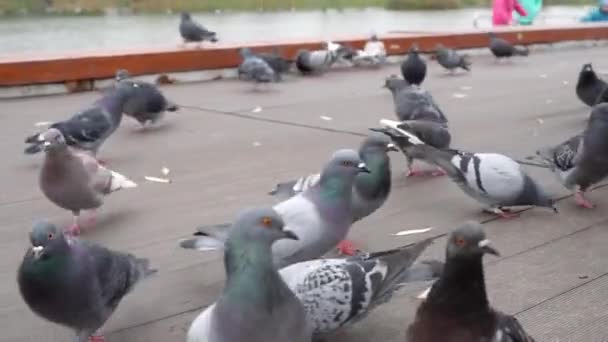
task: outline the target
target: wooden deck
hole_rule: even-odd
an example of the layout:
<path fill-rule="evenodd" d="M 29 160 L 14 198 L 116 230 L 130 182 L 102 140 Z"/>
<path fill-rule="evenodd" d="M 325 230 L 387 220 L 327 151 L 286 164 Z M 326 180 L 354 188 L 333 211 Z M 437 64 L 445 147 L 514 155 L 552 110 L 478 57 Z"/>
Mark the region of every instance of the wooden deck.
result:
<path fill-rule="evenodd" d="M 264 93 L 253 93 L 249 84 L 227 81 L 164 87 L 166 94 L 181 105 L 194 107 L 169 116 L 164 128 L 143 133 L 128 119 L 100 151 L 111 167 L 141 183 L 139 188 L 112 194 L 98 213 L 98 227 L 84 234 L 84 238 L 151 259 L 160 272 L 127 297 L 104 329 L 109 342 L 157 342 L 182 341 L 193 317 L 215 300 L 223 284 L 223 267 L 219 253 L 203 254 L 178 248 L 177 239 L 188 236 L 197 224 L 221 222 L 233 218 L 241 207 L 274 203 L 266 194 L 276 182 L 317 171 L 336 148 L 357 147 L 362 138 L 335 130 L 365 133 L 382 118 L 393 118 L 391 95 L 382 86 L 384 77 L 399 70 L 395 65 L 378 70 L 336 71 L 320 77 L 304 78 L 293 76 Z M 602 342 L 608 340 L 608 210 L 608 192 L 600 188 L 589 195 L 599 205 L 594 211 L 577 208 L 569 196 L 558 203 L 560 215 L 541 209 L 527 210 L 518 219 L 485 222 L 486 232 L 504 256 L 487 259 L 486 275 L 491 300 L 498 308 L 517 315 L 530 333 L 540 341 Z M 476 151 L 497 151 L 519 158 L 531 154 L 539 147 L 559 142 L 583 129 L 589 110 L 576 99 L 574 87 L 581 64 L 592 61 L 598 71 L 606 67 L 607 47 L 533 53 L 529 58 L 498 65 L 488 56 L 474 57 L 472 74 L 450 77 L 431 62 L 426 85 L 449 117 L 455 147 Z M 0 153 L 6 160 L 0 167 L 2 186 L 0 193 L 0 278 L 0 342 L 51 342 L 68 340 L 71 332 L 37 318 L 20 299 L 15 279 L 16 270 L 28 244 L 26 235 L 34 221 L 45 218 L 62 225 L 70 223 L 70 214 L 55 207 L 43 197 L 36 185 L 41 158 L 22 155 L 23 138 L 35 130 L 34 123 L 65 118 L 100 96 L 96 92 L 61 96 L 2 101 Z M 404 179 L 404 158 L 398 153 L 393 154 L 394 189 L 386 206 L 354 227 L 350 237 L 370 251 L 388 248 L 444 232 L 469 219 L 488 221 L 492 216 L 480 213 L 480 207 L 447 179 Z M 404 290 L 362 322 L 333 336 L 329 341 L 403 341 L 405 328 L 412 318 L 418 301 L 414 298 L 425 285 L 417 285 Z M 568 194 L 546 169 L 526 167 L 556 197 Z M 171 169 L 172 184 L 148 183 L 143 176 L 159 176 L 163 165 Z M 391 232 L 433 226 L 430 233 L 406 237 L 392 237 Z M 444 238 L 430 247 L 423 257 L 443 257 Z M 253 115 L 276 122 L 239 118 L 228 114 Z M 262 112 L 251 112 L 260 105 Z"/>

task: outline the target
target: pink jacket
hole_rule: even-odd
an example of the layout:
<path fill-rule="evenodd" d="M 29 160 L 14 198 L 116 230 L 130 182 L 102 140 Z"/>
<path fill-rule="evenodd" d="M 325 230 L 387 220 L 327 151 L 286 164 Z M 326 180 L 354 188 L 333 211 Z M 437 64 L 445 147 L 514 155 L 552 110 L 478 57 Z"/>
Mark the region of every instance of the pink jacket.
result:
<path fill-rule="evenodd" d="M 521 16 L 526 16 L 527 13 L 517 0 L 493 0 L 493 12 L 492 21 L 494 26 L 505 25 L 511 25 L 512 21 L 512 13 L 515 9 Z"/>

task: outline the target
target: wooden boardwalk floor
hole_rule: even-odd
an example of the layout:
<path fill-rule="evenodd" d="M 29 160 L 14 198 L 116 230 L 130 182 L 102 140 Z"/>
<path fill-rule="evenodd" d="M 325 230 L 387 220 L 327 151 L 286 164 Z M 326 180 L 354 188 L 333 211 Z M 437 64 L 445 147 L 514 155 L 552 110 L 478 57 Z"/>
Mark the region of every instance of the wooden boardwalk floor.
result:
<path fill-rule="evenodd" d="M 395 65 L 378 70 L 337 71 L 311 78 L 292 77 L 266 92 L 254 93 L 247 84 L 230 81 L 164 87 L 164 91 L 179 104 L 190 107 L 170 116 L 162 129 L 141 133 L 129 118 L 100 151 L 110 167 L 135 179 L 141 187 L 112 194 L 98 213 L 98 228 L 84 233 L 85 238 L 150 259 L 160 272 L 129 295 L 103 329 L 109 342 L 159 342 L 182 341 L 193 317 L 215 300 L 223 284 L 223 268 L 220 253 L 205 254 L 179 249 L 177 239 L 188 236 L 197 224 L 222 222 L 233 218 L 240 208 L 274 203 L 266 194 L 276 182 L 317 171 L 336 148 L 357 147 L 361 137 L 332 129 L 364 133 L 382 118 L 394 118 L 391 95 L 382 88 L 384 77 L 399 70 Z M 596 189 L 589 197 L 599 205 L 594 211 L 577 208 L 570 196 L 558 202 L 559 215 L 543 209 L 527 210 L 518 219 L 485 222 L 486 231 L 503 257 L 486 259 L 487 282 L 492 303 L 504 311 L 516 314 L 531 334 L 541 341 L 608 342 L 608 190 Z M 536 53 L 503 65 L 495 64 L 489 56 L 474 57 L 472 74 L 450 77 L 431 62 L 426 84 L 449 118 L 454 147 L 475 151 L 500 152 L 519 158 L 532 154 L 539 147 L 557 143 L 583 129 L 589 110 L 576 99 L 574 88 L 581 64 L 593 61 L 598 71 L 605 67 L 608 48 L 589 48 Z M 0 165 L 2 188 L 0 192 L 0 279 L 0 342 L 44 342 L 67 341 L 71 332 L 37 318 L 20 299 L 15 279 L 16 270 L 28 244 L 26 235 L 34 221 L 45 218 L 62 225 L 70 223 L 70 214 L 55 207 L 43 197 L 36 184 L 41 158 L 22 155 L 23 138 L 35 130 L 34 123 L 65 118 L 100 96 L 94 93 L 4 101 L 0 104 L 0 153 L 6 161 Z M 394 187 L 386 206 L 354 227 L 350 237 L 370 251 L 388 248 L 447 231 L 468 219 L 486 221 L 492 217 L 480 212 L 480 207 L 447 179 L 404 179 L 404 158 L 397 152 L 393 155 Z M 364 321 L 331 337 L 329 341 L 403 341 L 404 331 L 418 303 L 415 297 L 424 287 L 424 283 L 400 291 L 390 303 L 379 308 Z M 568 194 L 546 169 L 526 167 L 556 198 Z M 171 169 L 172 184 L 148 183 L 143 176 L 159 176 L 163 165 Z M 433 226 L 429 234 L 393 238 L 395 231 Z M 443 257 L 444 238 L 430 247 L 423 257 Z M 254 115 L 270 121 L 248 120 L 232 114 Z"/>

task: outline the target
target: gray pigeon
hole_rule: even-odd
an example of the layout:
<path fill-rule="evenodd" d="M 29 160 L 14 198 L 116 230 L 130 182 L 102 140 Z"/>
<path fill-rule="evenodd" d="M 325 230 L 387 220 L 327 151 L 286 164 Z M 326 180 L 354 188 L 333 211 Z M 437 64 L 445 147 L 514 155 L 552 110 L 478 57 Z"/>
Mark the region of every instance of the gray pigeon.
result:
<path fill-rule="evenodd" d="M 81 231 L 78 219 L 81 210 L 92 210 L 101 206 L 105 195 L 123 188 L 132 188 L 137 186 L 135 183 L 118 173 L 101 166 L 95 159 L 86 153 L 74 151 L 68 147 L 64 138 L 59 130 L 52 128 L 42 134 L 46 155 L 40 173 L 39 183 L 42 191 L 47 198 L 56 205 L 73 213 L 73 224 L 69 229 L 70 233 L 76 235 Z"/>
<path fill-rule="evenodd" d="M 446 262 L 442 274 L 432 287 L 427 299 L 419 306 L 413 323 L 408 327 L 405 342 L 534 342 L 533 338 L 528 335 L 515 317 L 503 313 L 492 308 L 489 303 L 486 291 L 482 259 L 485 254 L 499 255 L 498 251 L 493 247 L 478 223 L 470 222 L 457 228 L 449 235 L 446 250 Z"/>
<path fill-rule="evenodd" d="M 340 44 L 336 44 L 331 42 L 327 42 L 326 49 L 309 51 L 310 50 L 300 50 L 297 54 L 295 62 L 297 68 L 301 73 L 305 75 L 325 72 L 345 54 L 345 49 Z"/>
<path fill-rule="evenodd" d="M 517 162 L 510 158 L 501 154 L 493 153 L 472 153 L 451 149 L 438 149 L 426 144 L 413 134 L 401 129 L 394 129 L 399 131 L 399 135 L 395 134 L 392 139 L 399 140 L 398 144 L 402 146 L 409 144 L 413 145 L 409 151 L 415 155 L 429 161 L 442 168 L 453 181 L 469 196 L 487 206 L 486 210 L 506 219 L 516 216 L 508 213 L 509 209 L 504 207 L 521 206 L 536 206 L 552 208 L 557 213 L 554 202 L 532 178 L 525 173 Z"/>
<path fill-rule="evenodd" d="M 584 132 L 554 147 L 538 151 L 537 154 L 548 162 L 552 171 L 556 174 L 564 186 L 574 192 L 576 203 L 585 208 L 594 208 L 593 204 L 584 197 L 584 193 L 593 185 L 604 179 L 608 174 L 608 133 L 608 103 L 602 103 L 593 107 L 587 126 Z"/>
<path fill-rule="evenodd" d="M 370 173 L 360 173 L 355 179 L 352 198 L 353 202 L 353 223 L 368 216 L 382 206 L 388 197 L 391 189 L 391 176 L 390 159 L 388 155 L 388 151 L 396 151 L 395 147 L 385 135 L 378 133 L 371 133 L 362 143 L 359 150 L 359 155 L 370 171 Z M 320 174 L 313 174 L 308 176 L 302 177 L 295 181 L 286 182 L 277 184 L 275 188 L 269 193 L 272 195 L 291 197 L 304 191 L 313 186 L 317 185 L 320 179 Z"/>
<path fill-rule="evenodd" d="M 166 111 L 174 112 L 178 110 L 178 106 L 167 100 L 161 91 L 153 84 L 147 82 L 131 80 L 127 70 L 121 69 L 116 72 L 115 78 L 117 82 L 117 87 L 130 86 L 136 87 L 133 94 L 125 104 L 123 108 L 124 114 L 134 118 L 145 128 L 148 123 L 154 124 L 160 120 L 164 115 Z"/>
<path fill-rule="evenodd" d="M 529 50 L 527 47 L 519 46 L 514 46 L 510 43 L 504 39 L 500 38 L 493 32 L 488 33 L 490 40 L 489 48 L 494 56 L 499 60 L 512 57 L 517 55 L 522 56 L 529 56 Z"/>
<path fill-rule="evenodd" d="M 285 225 L 281 215 L 271 208 L 261 208 L 244 211 L 237 219 L 228 234 L 224 256 L 224 261 L 226 272 L 226 282 L 223 292 L 217 302 L 206 309 L 194 320 L 187 334 L 187 342 L 238 342 L 242 341 L 255 342 L 311 342 L 312 332 L 306 317 L 303 306 L 281 278 L 273 264 L 271 247 L 275 241 L 295 241 L 299 237 L 291 231 L 283 229 Z"/>
<path fill-rule="evenodd" d="M 133 95 L 137 89 L 137 85 L 127 85 L 111 90 L 90 107 L 76 114 L 67 120 L 54 123 L 48 128 L 53 128 L 59 130 L 65 139 L 66 143 L 71 147 L 77 148 L 81 150 L 90 151 L 93 155 L 97 154 L 98 150 L 103 143 L 118 127 L 122 119 L 124 107 L 127 102 Z M 26 154 L 33 154 L 42 151 L 44 140 L 41 133 L 37 133 L 25 139 L 26 143 L 30 144 L 25 151 Z"/>
<path fill-rule="evenodd" d="M 181 19 L 179 27 L 180 34 L 183 39 L 185 43 L 192 42 L 201 42 L 205 41 L 216 42 L 218 41 L 216 33 L 208 30 L 200 24 L 193 20 L 190 13 L 186 12 L 181 12 Z"/>
<path fill-rule="evenodd" d="M 336 247 L 346 236 L 352 224 L 353 211 L 352 204 L 352 189 L 355 178 L 360 172 L 370 172 L 366 166 L 361 160 L 357 152 L 352 150 L 339 150 L 334 154 L 321 173 L 321 178 L 317 186 L 312 187 L 297 195 L 275 205 L 274 209 L 283 217 L 287 228 L 300 237 L 300 241 L 281 241 L 273 245 L 273 256 L 275 264 L 280 268 L 294 263 L 318 258 Z M 230 223 L 199 227 L 193 239 L 181 240 L 180 245 L 184 248 L 192 248 L 202 250 L 222 248 Z"/>
<path fill-rule="evenodd" d="M 419 120 L 409 120 L 401 122 L 386 119 L 382 119 L 380 122 L 382 129 L 372 129 L 372 130 L 381 132 L 391 137 L 396 134 L 399 135 L 402 130 L 412 133 L 426 144 L 439 149 L 444 149 L 449 148 L 451 140 L 451 136 L 446 125 L 439 122 Z M 425 155 L 415 155 L 418 150 L 414 146 L 408 142 L 404 145 L 399 143 L 404 140 L 396 139 L 392 139 L 396 146 L 402 151 L 406 158 L 408 167 L 407 177 L 427 174 L 428 172 L 424 171 L 414 170 L 413 163 L 415 158 L 424 159 Z M 446 174 L 440 167 L 435 170 L 431 171 L 430 175 L 437 176 L 442 176 Z"/>
<path fill-rule="evenodd" d="M 249 48 L 241 48 L 239 52 L 244 59 L 238 68 L 238 75 L 239 79 L 247 81 L 253 81 L 256 85 L 260 83 L 266 83 L 275 82 L 280 80 L 280 75 L 274 71 L 266 61 L 254 55 Z"/>
<path fill-rule="evenodd" d="M 436 48 L 436 58 L 439 64 L 443 67 L 453 73 L 457 68 L 461 68 L 469 72 L 471 63 L 467 55 L 462 55 L 458 54 L 455 50 L 444 47 L 442 44 L 438 44 Z"/>
<path fill-rule="evenodd" d="M 279 49 L 275 47 L 274 51 L 271 53 L 254 53 L 253 55 L 265 61 L 273 70 L 276 74 L 280 76 L 280 75 L 289 71 L 293 63 L 289 60 L 281 56 Z"/>
<path fill-rule="evenodd" d="M 594 71 L 591 62 L 586 64 L 584 64 L 580 72 L 576 87 L 576 93 L 578 98 L 584 103 L 589 106 L 593 106 L 598 103 L 608 102 L 608 84 L 597 75 Z"/>
<path fill-rule="evenodd" d="M 404 79 L 410 84 L 416 85 L 420 86 L 424 80 L 426 76 L 426 72 L 427 68 L 426 63 L 419 55 L 419 50 L 417 44 L 413 44 L 409 50 L 407 58 L 402 62 L 401 67 L 401 72 Z"/>
<path fill-rule="evenodd" d="M 447 123 L 448 121 L 444 114 L 434 100 L 430 93 L 422 88 L 408 83 L 408 82 L 393 75 L 386 79 L 384 87 L 390 90 L 393 96 L 395 108 L 395 114 L 400 121 L 411 120 L 418 120 L 435 121 L 441 123 Z"/>
<path fill-rule="evenodd" d="M 33 312 L 50 321 L 73 329 L 77 335 L 76 342 L 85 342 L 100 329 L 112 314 L 122 299 L 126 295 L 143 279 L 157 271 L 149 268 L 148 259 L 140 259 L 128 254 L 112 251 L 102 246 L 67 237 L 52 224 L 44 222 L 35 224 L 30 235 L 31 246 L 26 253 L 18 271 L 18 284 L 22 297 Z"/>
<path fill-rule="evenodd" d="M 389 301 L 394 292 L 409 282 L 433 280 L 441 274 L 443 263 L 436 261 L 428 261 L 412 266 L 413 263 L 433 240 L 431 237 L 418 243 L 391 250 L 374 253 L 360 257 L 319 259 L 293 264 L 279 271 L 282 278 L 303 304 L 308 318 L 312 325 L 315 335 L 333 332 L 340 328 L 358 321 L 362 319 L 378 306 Z"/>

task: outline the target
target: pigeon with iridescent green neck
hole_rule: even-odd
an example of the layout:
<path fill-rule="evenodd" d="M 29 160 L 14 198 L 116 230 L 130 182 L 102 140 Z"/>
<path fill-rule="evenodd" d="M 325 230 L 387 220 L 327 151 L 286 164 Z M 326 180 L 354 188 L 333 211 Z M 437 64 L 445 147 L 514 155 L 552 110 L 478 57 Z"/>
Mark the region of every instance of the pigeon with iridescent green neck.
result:
<path fill-rule="evenodd" d="M 206 309 L 194 320 L 188 332 L 187 342 L 311 342 L 312 332 L 302 304 L 284 282 L 273 264 L 273 255 L 271 247 L 275 241 L 297 241 L 298 236 L 286 228 L 282 216 L 272 208 L 259 208 L 245 211 L 239 216 L 230 230 L 225 245 L 224 261 L 226 272 L 226 282 L 223 292 L 217 302 Z"/>
<path fill-rule="evenodd" d="M 112 251 L 101 246 L 76 239 L 69 239 L 53 224 L 41 222 L 34 226 L 30 235 L 31 246 L 26 253 L 18 271 L 18 283 L 21 294 L 26 303 L 34 313 L 50 321 L 73 329 L 77 336 L 75 342 L 85 342 L 101 328 L 117 307 L 124 296 L 128 294 L 138 282 L 157 271 L 149 268 L 149 260 L 136 258 L 132 255 Z M 103 337 L 93 336 L 90 341 L 103 341 Z"/>
<path fill-rule="evenodd" d="M 361 172 L 370 172 L 365 164 L 361 160 L 358 153 L 353 150 L 340 150 L 335 153 L 322 171 L 318 185 L 310 188 L 299 194 L 275 205 L 274 209 L 282 216 L 288 229 L 294 232 L 300 239 L 296 241 L 280 241 L 273 245 L 273 253 L 275 264 L 280 267 L 320 257 L 335 248 L 347 235 L 352 224 L 353 211 L 352 200 L 352 189 L 355 178 Z M 217 249 L 222 248 L 230 224 L 220 224 L 202 226 L 198 228 L 194 238 L 180 241 L 180 245 L 184 248 L 189 248 L 201 250 Z"/>

